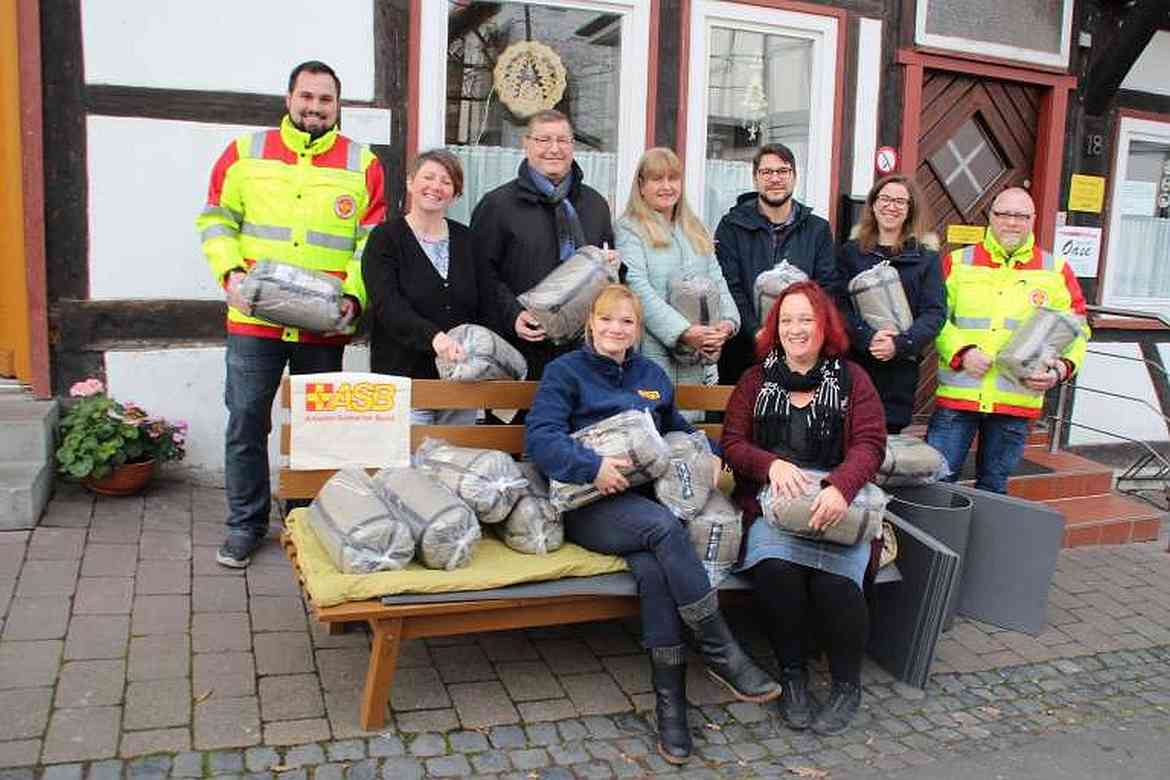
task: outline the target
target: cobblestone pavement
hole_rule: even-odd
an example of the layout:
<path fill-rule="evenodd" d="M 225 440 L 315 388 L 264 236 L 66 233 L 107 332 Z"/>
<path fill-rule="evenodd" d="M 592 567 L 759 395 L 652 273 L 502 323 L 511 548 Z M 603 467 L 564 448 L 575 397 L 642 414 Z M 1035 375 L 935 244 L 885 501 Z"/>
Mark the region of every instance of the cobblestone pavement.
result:
<path fill-rule="evenodd" d="M 600 778 L 677 774 L 683 777 L 806 777 L 897 776 L 898 771 L 989 751 L 1015 750 L 1043 737 L 1133 721 L 1170 731 L 1170 555 L 1162 542 L 1063 551 L 1051 591 L 1048 629 L 1036 638 L 960 618 L 940 642 L 932 677 L 925 691 L 904 686 L 870 662 L 865 666 L 863 710 L 855 727 L 841 737 L 823 738 L 787 730 L 768 707 L 732 701 L 691 664 L 688 689 L 697 754 L 680 771 L 655 755 L 648 665 L 638 645 L 636 622 L 622 621 L 411 642 L 404 644 L 384 732 L 363 732 L 357 724 L 358 699 L 369 651 L 364 630 L 331 637 L 307 616 L 292 573 L 277 543 L 266 544 L 245 572 L 218 567 L 213 556 L 222 534 L 223 491 L 160 480 L 144 498 L 98 499 L 62 484 L 38 529 L 0 533 L 0 780 L 111 780 L 118 778 L 231 776 L 368 780 L 429 777 Z M 747 615 L 734 616 L 751 651 L 769 665 L 771 658 Z M 827 682 L 821 669 L 816 680 L 823 697 Z"/>

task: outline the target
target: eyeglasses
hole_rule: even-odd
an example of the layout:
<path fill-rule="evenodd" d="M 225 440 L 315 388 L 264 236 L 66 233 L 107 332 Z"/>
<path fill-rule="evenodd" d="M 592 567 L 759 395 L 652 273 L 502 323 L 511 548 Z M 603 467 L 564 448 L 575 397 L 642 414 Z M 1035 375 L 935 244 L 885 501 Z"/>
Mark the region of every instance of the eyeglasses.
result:
<path fill-rule="evenodd" d="M 570 136 L 536 136 L 528 135 L 533 144 L 540 148 L 548 148 L 555 145 L 567 147 L 572 147 L 576 140 Z"/>
<path fill-rule="evenodd" d="M 908 197 L 898 197 L 881 194 L 876 197 L 875 202 L 880 205 L 885 206 L 894 206 L 898 208 L 907 208 L 910 204 L 912 200 Z"/>
<path fill-rule="evenodd" d="M 776 178 L 791 178 L 795 173 L 795 169 L 791 167 L 785 166 L 786 167 L 768 168 L 759 168 L 756 173 L 761 179 Z"/>
<path fill-rule="evenodd" d="M 997 219 L 1005 221 L 1026 221 L 1032 219 L 1034 215 L 1033 213 L 996 211 L 992 211 L 991 215 Z"/>

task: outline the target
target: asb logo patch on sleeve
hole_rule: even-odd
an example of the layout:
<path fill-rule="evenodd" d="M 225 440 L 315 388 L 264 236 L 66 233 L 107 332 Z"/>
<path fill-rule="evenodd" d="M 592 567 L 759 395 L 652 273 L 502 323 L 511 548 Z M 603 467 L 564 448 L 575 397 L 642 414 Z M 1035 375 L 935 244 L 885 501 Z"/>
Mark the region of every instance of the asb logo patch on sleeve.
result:
<path fill-rule="evenodd" d="M 356 202 L 352 195 L 344 194 L 339 196 L 335 199 L 334 206 L 335 215 L 340 219 L 347 220 L 351 218 L 356 212 Z"/>
<path fill-rule="evenodd" d="M 1029 297 L 1031 304 L 1036 307 L 1042 307 L 1047 305 L 1049 301 L 1049 297 L 1047 291 L 1040 288 L 1031 290 Z"/>
<path fill-rule="evenodd" d="M 656 390 L 644 389 L 639 389 L 637 392 L 640 396 L 648 400 L 660 400 L 661 396 L 660 392 Z"/>

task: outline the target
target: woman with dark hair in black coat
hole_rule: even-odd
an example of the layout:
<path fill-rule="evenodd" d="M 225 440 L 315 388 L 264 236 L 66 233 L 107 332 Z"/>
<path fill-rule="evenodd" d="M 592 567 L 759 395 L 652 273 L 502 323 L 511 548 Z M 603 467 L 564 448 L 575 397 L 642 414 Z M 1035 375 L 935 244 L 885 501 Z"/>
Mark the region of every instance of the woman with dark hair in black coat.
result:
<path fill-rule="evenodd" d="M 920 358 L 941 330 L 946 317 L 946 301 L 939 260 L 937 237 L 924 228 L 928 224 L 925 205 L 917 188 L 908 177 L 896 174 L 877 180 L 868 194 L 864 211 L 851 239 L 841 247 L 838 257 L 838 267 L 842 280 L 842 307 L 847 319 L 852 358 L 866 369 L 879 393 L 885 410 L 888 433 L 897 433 L 910 424 L 917 385 Z M 906 331 L 876 330 L 861 318 L 847 292 L 848 282 L 860 273 L 879 263 L 887 261 L 896 269 L 914 320 Z"/>

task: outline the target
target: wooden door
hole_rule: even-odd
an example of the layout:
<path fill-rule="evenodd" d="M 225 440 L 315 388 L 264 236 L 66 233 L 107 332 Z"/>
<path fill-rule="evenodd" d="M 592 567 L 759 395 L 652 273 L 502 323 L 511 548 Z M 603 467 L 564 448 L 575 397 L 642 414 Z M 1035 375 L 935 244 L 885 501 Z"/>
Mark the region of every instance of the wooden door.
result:
<path fill-rule="evenodd" d="M 945 243 L 948 225 L 987 225 L 987 211 L 996 194 L 1013 185 L 1030 189 L 1043 87 L 930 69 L 923 73 L 922 106 L 915 178 L 934 217 L 933 226 L 943 244 L 939 251 L 948 252 L 960 245 Z M 925 421 L 933 406 L 937 360 L 932 347 L 922 363 L 915 403 L 916 420 Z"/>

